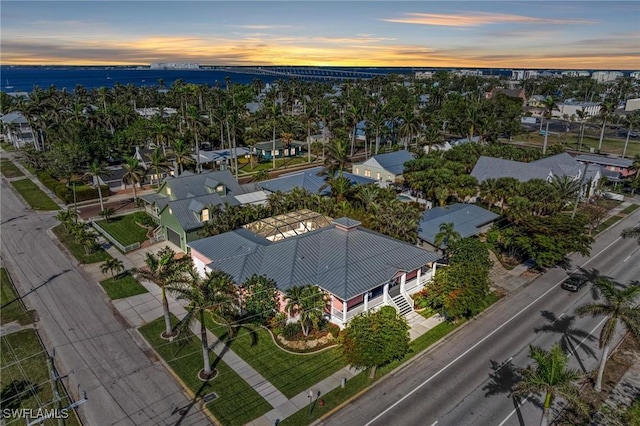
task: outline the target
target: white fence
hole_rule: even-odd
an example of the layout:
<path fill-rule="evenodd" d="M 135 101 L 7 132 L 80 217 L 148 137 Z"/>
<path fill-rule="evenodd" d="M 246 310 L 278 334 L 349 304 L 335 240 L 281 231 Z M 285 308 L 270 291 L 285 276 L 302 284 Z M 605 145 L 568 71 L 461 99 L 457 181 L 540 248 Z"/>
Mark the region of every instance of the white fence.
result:
<path fill-rule="evenodd" d="M 138 242 L 125 246 L 119 242 L 113 237 L 104 229 L 95 222 L 91 222 L 92 226 L 101 234 L 121 251 L 121 252 L 126 253 L 140 248 L 140 242 Z"/>

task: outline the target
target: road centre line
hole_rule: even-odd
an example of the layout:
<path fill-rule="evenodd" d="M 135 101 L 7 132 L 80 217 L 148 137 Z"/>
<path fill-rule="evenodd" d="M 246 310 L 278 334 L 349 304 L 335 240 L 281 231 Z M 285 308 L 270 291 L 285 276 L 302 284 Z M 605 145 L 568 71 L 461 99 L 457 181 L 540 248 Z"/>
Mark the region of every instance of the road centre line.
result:
<path fill-rule="evenodd" d="M 564 278 L 558 282 L 542 294 L 527 305 L 522 309 L 483 338 L 477 342 L 430 377 L 410 391 L 404 396 L 388 407 L 381 413 L 365 424 L 365 426 L 369 426 L 423 387 L 460 360 L 470 352 L 483 343 L 511 322 L 561 284 L 566 279 Z M 580 266 L 583 267 L 608 249 L 614 244 L 619 241 L 622 237 L 619 237 L 595 255 L 590 258 Z"/>

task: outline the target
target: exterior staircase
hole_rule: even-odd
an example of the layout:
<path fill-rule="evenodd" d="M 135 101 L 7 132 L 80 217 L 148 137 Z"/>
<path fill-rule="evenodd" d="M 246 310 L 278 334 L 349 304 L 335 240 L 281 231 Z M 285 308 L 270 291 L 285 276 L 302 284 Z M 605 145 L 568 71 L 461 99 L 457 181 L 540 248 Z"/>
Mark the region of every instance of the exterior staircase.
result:
<path fill-rule="evenodd" d="M 154 229 L 153 234 L 153 235 L 150 239 L 150 243 L 153 244 L 160 241 L 164 241 L 166 238 L 163 231 L 162 226 L 159 226 Z"/>
<path fill-rule="evenodd" d="M 412 306 L 402 294 L 398 294 L 398 295 L 392 298 L 392 301 L 401 316 L 405 316 L 410 313 L 415 311 Z"/>

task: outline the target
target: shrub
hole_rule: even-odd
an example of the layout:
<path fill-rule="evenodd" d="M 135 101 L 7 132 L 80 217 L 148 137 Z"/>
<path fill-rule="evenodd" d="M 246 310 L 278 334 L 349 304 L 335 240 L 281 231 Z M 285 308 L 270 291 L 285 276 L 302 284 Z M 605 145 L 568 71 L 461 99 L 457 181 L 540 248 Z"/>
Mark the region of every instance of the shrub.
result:
<path fill-rule="evenodd" d="M 37 173 L 37 176 L 41 183 L 45 185 L 48 189 L 55 193 L 57 188 L 62 185 L 64 188 L 64 184 L 63 184 L 56 179 L 52 177 L 50 173 L 42 171 Z"/>
<path fill-rule="evenodd" d="M 133 218 L 136 223 L 137 223 L 147 227 L 154 227 L 157 225 L 156 224 L 152 218 L 146 213 L 141 211 L 133 213 Z"/>
<path fill-rule="evenodd" d="M 283 337 L 288 340 L 295 340 L 297 337 L 301 332 L 301 327 L 300 323 L 296 322 L 297 323 L 288 323 L 283 327 L 282 332 Z"/>
<path fill-rule="evenodd" d="M 340 332 L 341 331 L 339 326 L 335 324 L 331 323 L 327 323 L 325 327 L 325 328 L 328 332 L 332 334 L 332 336 L 336 339 L 338 339 Z"/>
<path fill-rule="evenodd" d="M 277 335 L 282 333 L 283 328 L 286 324 L 287 319 L 287 315 L 283 312 L 279 312 L 269 320 L 269 327 L 273 333 Z"/>

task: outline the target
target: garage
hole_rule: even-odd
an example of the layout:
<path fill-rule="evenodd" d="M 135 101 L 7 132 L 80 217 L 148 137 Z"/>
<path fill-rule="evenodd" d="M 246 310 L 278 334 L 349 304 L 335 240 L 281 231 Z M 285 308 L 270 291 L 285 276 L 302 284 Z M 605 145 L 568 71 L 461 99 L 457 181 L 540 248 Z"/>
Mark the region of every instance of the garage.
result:
<path fill-rule="evenodd" d="M 172 243 L 179 247 L 182 247 L 181 242 L 181 238 L 179 234 L 170 228 L 167 227 L 166 230 L 167 239 Z"/>

